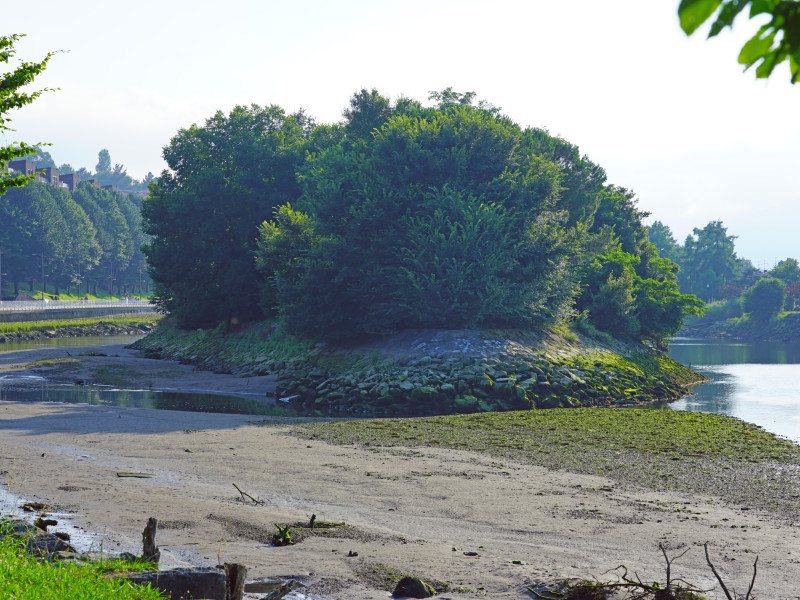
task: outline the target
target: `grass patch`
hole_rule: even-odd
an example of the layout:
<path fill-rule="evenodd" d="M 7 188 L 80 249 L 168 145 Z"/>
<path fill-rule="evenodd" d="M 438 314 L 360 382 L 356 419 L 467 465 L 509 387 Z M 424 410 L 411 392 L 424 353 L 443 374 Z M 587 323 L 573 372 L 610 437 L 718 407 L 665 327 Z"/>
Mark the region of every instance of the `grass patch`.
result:
<path fill-rule="evenodd" d="M 799 457 L 796 446 L 746 422 L 719 415 L 681 411 L 637 409 L 616 410 L 583 408 L 441 416 L 409 419 L 378 419 L 306 424 L 300 428 L 310 436 L 337 443 L 377 446 L 435 446 L 484 451 L 519 459 L 550 452 L 555 448 L 564 447 L 566 452 L 581 454 L 600 452 L 626 451 L 680 458 L 688 456 L 716 456 L 740 461 L 783 460 L 794 461 Z"/>
<path fill-rule="evenodd" d="M 407 419 L 382 419 L 303 424 L 292 429 L 295 434 L 332 443 L 380 447 L 400 446 L 449 448 L 486 453 L 498 458 L 519 460 L 550 468 L 603 476 L 656 489 L 678 489 L 711 494 L 800 517 L 800 494 L 797 490 L 800 449 L 795 445 L 748 423 L 725 416 L 670 410 L 584 408 L 442 416 Z"/>
<path fill-rule="evenodd" d="M 104 577 L 105 573 L 135 570 L 141 570 L 140 566 L 120 560 L 88 562 L 43 562 L 25 552 L 19 545 L 19 540 L 12 537 L 4 537 L 0 530 L 0 598 L 12 598 L 16 600 L 40 600 L 44 598 L 78 598 L 85 600 L 163 600 L 164 596 L 149 587 L 134 586 L 125 581 Z"/>
<path fill-rule="evenodd" d="M 370 587 L 387 591 L 392 592 L 402 578 L 413 574 L 407 573 L 381 563 L 376 563 L 364 562 L 354 568 L 354 573 L 359 579 Z M 423 581 L 435 589 L 437 594 L 450 591 L 451 587 L 449 582 L 440 581 L 422 577 L 418 577 Z"/>

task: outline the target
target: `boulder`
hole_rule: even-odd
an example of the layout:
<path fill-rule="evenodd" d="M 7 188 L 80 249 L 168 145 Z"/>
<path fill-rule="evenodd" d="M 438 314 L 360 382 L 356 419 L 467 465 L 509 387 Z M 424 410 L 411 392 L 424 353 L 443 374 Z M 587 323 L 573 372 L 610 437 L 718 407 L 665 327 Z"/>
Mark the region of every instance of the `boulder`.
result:
<path fill-rule="evenodd" d="M 420 579 L 415 577 L 406 576 L 399 581 L 392 595 L 395 597 L 424 598 L 428 598 L 434 596 L 436 592 L 432 587 Z"/>

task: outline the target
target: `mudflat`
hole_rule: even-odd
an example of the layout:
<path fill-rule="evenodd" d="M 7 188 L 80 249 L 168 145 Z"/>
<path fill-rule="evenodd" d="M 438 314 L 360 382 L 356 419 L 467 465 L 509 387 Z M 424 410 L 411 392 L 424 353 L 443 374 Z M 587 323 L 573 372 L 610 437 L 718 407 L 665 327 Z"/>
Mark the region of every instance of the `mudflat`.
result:
<path fill-rule="evenodd" d="M 311 585 L 310 592 L 331 599 L 363 600 L 389 597 L 379 586 L 385 575 L 411 573 L 448 584 L 440 598 L 530 598 L 526 586 L 566 578 L 599 576 L 623 563 L 645 581 L 664 581 L 665 566 L 659 543 L 673 556 L 689 546 L 688 553 L 672 565 L 672 574 L 709 590 L 708 598 L 724 598 L 704 560 L 701 544 L 707 541 L 716 566 L 731 588 L 746 592 L 756 554 L 760 557 L 755 593 L 764 598 L 800 598 L 800 546 L 797 529 L 777 514 L 729 504 L 724 498 L 648 490 L 600 476 L 550 470 L 520 461 L 500 461 L 483 453 L 435 448 L 340 446 L 298 436 L 294 423 L 247 416 L 7 401 L 0 402 L 0 483 L 14 495 L 68 507 L 79 526 L 97 533 L 105 551 L 141 551 L 141 532 L 148 517 L 160 519 L 158 538 L 165 566 L 211 566 L 223 561 L 247 564 L 248 578 L 295 577 Z M 151 377 L 152 387 L 250 394 L 258 383 L 267 394 L 269 381 L 247 383 L 235 376 L 197 372 L 190 366 L 139 358 L 134 352 L 106 346 L 96 350 L 109 356 L 86 356 L 64 363 L 35 363 L 66 357 L 63 349 L 0 353 L 0 374 L 38 372 L 69 363 L 71 371 L 58 367 L 60 377 L 88 378 L 101 361 L 128 368 L 133 377 Z M 276 524 L 293 524 L 298 543 L 280 548 L 269 544 Z M 313 514 L 318 522 L 343 526 L 303 529 Z M 118 476 L 130 472 L 150 474 L 142 478 Z"/>

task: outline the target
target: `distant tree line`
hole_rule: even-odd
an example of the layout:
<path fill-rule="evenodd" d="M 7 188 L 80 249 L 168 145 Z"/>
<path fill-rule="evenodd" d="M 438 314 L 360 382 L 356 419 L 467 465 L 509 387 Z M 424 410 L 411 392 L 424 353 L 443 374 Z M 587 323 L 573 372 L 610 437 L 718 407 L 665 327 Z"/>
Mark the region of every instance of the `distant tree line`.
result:
<path fill-rule="evenodd" d="M 63 291 L 74 295 L 97 294 L 98 290 L 119 295 L 143 294 L 148 281 L 145 260 L 141 248 L 145 241 L 141 226 L 141 215 L 137 197 L 83 183 L 72 193 L 61 187 L 35 181 L 23 187 L 10 189 L 0 197 L 0 249 L 4 288 L 11 282 L 15 296 L 20 293 L 20 283 L 27 282 L 30 291 L 41 281 L 42 271 L 46 279 L 47 289 L 57 295 Z"/>
<path fill-rule="evenodd" d="M 796 259 L 790 258 L 781 261 L 770 271 L 760 271 L 754 267 L 751 261 L 738 257 L 735 251 L 735 236 L 729 235 L 721 221 L 712 221 L 702 228 L 695 228 L 682 245 L 676 241 L 670 228 L 659 221 L 655 221 L 648 229 L 649 240 L 658 248 L 661 255 L 673 261 L 679 266 L 678 281 L 682 292 L 696 295 L 706 302 L 724 301 L 730 305 L 724 316 L 738 316 L 745 313 L 762 320 L 767 319 L 785 309 L 794 310 L 800 301 L 800 267 Z"/>
<path fill-rule="evenodd" d="M 155 301 L 185 329 L 275 317 L 288 332 L 319 339 L 347 340 L 361 335 L 419 328 L 528 327 L 579 319 L 591 330 L 605 331 L 616 337 L 661 343 L 681 327 L 683 317 L 701 309 L 700 299 L 679 292 L 674 262 L 661 256 L 649 239 L 632 191 L 607 183 L 605 171 L 570 143 L 541 129 L 523 129 L 489 103 L 449 89 L 431 94 L 432 107 L 402 96 L 394 102 L 371 89 L 353 95 L 340 123 L 321 125 L 302 112 L 288 113 L 277 106 L 241 106 L 180 131 L 163 151 L 169 169 L 150 185 L 150 195 L 143 203 L 143 228 L 150 238 L 145 247 L 155 288 Z"/>

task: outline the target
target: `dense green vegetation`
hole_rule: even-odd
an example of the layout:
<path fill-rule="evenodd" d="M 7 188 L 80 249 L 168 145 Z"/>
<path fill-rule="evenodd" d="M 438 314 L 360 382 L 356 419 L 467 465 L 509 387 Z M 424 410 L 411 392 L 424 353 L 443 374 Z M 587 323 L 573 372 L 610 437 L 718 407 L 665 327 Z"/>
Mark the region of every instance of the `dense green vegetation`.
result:
<path fill-rule="evenodd" d="M 688 317 L 687 321 L 696 333 L 723 335 L 730 337 L 761 337 L 773 339 L 793 339 L 800 334 L 793 325 L 789 328 L 781 326 L 787 312 L 795 310 L 800 299 L 800 266 L 795 258 L 788 258 L 779 262 L 770 270 L 757 270 L 750 261 L 738 257 L 735 250 L 735 236 L 729 235 L 721 221 L 712 221 L 702 228 L 695 228 L 682 245 L 676 241 L 669 227 L 656 220 L 648 229 L 648 238 L 658 248 L 661 255 L 674 261 L 679 268 L 678 281 L 682 292 L 696 295 L 708 303 L 703 318 Z M 710 331 L 711 322 L 728 321 L 728 326 Z M 707 331 L 696 330 L 696 326 L 703 321 Z"/>
<path fill-rule="evenodd" d="M 430 95 L 436 104 L 428 107 L 404 97 L 392 102 L 374 90 L 355 93 L 341 123 L 321 126 L 302 113 L 289 114 L 278 107 L 240 107 L 179 132 L 163 152 L 169 167 L 153 184 L 143 206 L 144 229 L 151 237 L 145 248 L 155 286 L 155 302 L 175 316 L 179 326 L 212 328 L 222 321 L 229 325 L 275 316 L 287 332 L 314 339 L 343 340 L 418 327 L 450 328 L 535 327 L 581 319 L 619 338 L 662 343 L 680 328 L 684 315 L 698 312 L 701 302 L 678 291 L 675 266 L 650 244 L 632 191 L 607 183 L 603 169 L 580 154 L 577 147 L 540 129 L 524 129 L 487 103 L 449 89 Z"/>
<path fill-rule="evenodd" d="M 0 197 L 0 249 L 5 293 L 13 292 L 12 298 L 20 293 L 20 284 L 26 282 L 29 293 L 41 288 L 42 276 L 46 277 L 47 290 L 57 296 L 63 291 L 80 297 L 90 294 L 97 296 L 98 290 L 119 295 L 144 294 L 148 280 L 145 260 L 140 248 L 145 241 L 141 228 L 140 209 L 133 196 L 83 183 L 72 194 L 63 188 L 35 181 L 23 187 L 10 189 Z"/>

